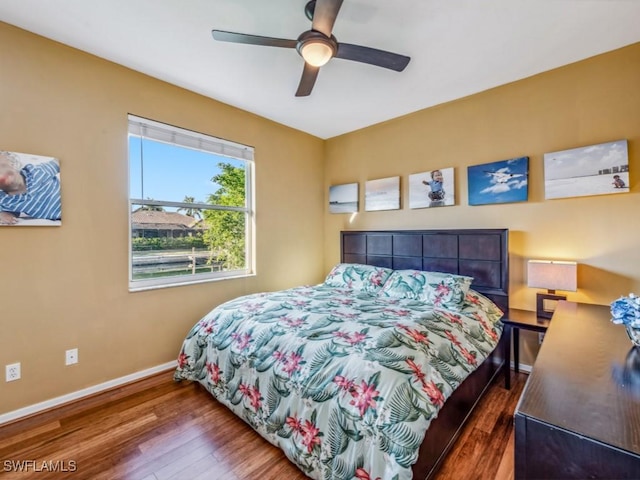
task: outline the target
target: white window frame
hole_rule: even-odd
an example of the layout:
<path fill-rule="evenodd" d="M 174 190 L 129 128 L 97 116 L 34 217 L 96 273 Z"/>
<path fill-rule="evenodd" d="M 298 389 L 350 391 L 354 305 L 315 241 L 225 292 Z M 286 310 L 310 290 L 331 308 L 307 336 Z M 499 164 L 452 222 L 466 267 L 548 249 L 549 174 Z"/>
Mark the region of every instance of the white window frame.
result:
<path fill-rule="evenodd" d="M 255 243 L 254 162 L 254 148 L 248 146 L 129 114 L 128 119 L 128 136 L 136 136 L 186 148 L 207 152 L 245 162 L 245 207 L 235 207 L 197 203 L 190 203 L 132 198 L 129 191 L 129 292 L 139 291 L 214 281 L 255 275 Z M 205 273 L 199 273 L 195 275 L 181 275 L 137 280 L 133 280 L 132 205 L 143 205 L 167 207 L 198 208 L 212 210 L 236 211 L 245 213 L 245 250 L 246 268 L 235 270 Z M 128 176 L 132 168 L 128 161 Z"/>

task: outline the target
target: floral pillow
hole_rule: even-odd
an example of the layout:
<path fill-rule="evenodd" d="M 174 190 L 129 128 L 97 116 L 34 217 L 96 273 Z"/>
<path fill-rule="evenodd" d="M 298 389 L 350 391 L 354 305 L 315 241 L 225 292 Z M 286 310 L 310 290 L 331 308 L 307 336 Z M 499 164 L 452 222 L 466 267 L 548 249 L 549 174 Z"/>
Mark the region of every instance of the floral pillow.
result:
<path fill-rule="evenodd" d="M 365 292 L 375 294 L 381 289 L 392 272 L 392 269 L 367 265 L 342 263 L 335 266 L 327 276 L 325 280 L 324 284 L 329 286 L 343 288 L 361 292 Z"/>
<path fill-rule="evenodd" d="M 378 295 L 396 298 L 404 298 L 415 299 L 427 302 L 437 307 L 457 309 L 461 307 L 469 290 L 473 278 L 454 274 L 413 270 L 396 270 L 391 275 Z"/>

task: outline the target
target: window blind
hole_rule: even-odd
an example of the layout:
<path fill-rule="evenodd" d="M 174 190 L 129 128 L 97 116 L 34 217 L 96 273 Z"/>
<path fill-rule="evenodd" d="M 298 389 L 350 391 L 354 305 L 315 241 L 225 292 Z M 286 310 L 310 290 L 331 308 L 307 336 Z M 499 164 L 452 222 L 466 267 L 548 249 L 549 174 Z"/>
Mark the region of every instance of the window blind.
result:
<path fill-rule="evenodd" d="M 208 136 L 192 131 L 173 126 L 167 125 L 147 119 L 129 114 L 128 119 L 129 124 L 128 129 L 129 133 L 143 138 L 150 139 L 165 143 L 170 143 L 197 150 L 204 151 L 219 155 L 253 161 L 255 148 L 215 137 Z"/>

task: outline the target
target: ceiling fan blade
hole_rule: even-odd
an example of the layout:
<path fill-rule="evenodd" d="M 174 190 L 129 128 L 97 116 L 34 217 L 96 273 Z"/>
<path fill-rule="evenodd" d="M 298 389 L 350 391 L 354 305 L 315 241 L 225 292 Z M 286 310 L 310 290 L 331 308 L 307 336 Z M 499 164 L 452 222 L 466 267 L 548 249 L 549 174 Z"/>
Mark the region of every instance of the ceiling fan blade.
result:
<path fill-rule="evenodd" d="M 344 0 L 316 0 L 315 8 L 313 16 L 312 29 L 321 32 L 327 37 L 331 37 L 334 24 L 339 11 Z"/>
<path fill-rule="evenodd" d="M 339 43 L 337 52 L 334 58 L 340 58 L 369 64 L 390 69 L 401 73 L 410 61 L 410 57 L 368 47 L 343 43 Z"/>
<path fill-rule="evenodd" d="M 302 96 L 306 96 L 310 95 L 316 81 L 317 76 L 320 69 L 319 67 L 315 67 L 310 65 L 305 62 L 304 64 L 304 68 L 300 82 L 297 90 L 295 96 L 299 97 Z"/>
<path fill-rule="evenodd" d="M 232 32 L 217 30 L 212 30 L 212 35 L 215 40 L 228 42 L 267 46 L 289 48 L 295 48 L 297 44 L 297 40 L 291 40 L 268 37 Z"/>

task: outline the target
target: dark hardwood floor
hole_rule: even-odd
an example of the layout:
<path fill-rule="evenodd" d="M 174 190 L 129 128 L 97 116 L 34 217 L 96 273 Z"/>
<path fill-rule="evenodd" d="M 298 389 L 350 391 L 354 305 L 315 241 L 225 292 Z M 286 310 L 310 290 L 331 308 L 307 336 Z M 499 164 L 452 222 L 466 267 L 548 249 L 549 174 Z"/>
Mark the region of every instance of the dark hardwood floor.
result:
<path fill-rule="evenodd" d="M 277 449 L 264 440 L 198 385 L 187 383 L 173 383 L 170 371 L 0 427 L 0 479 L 59 479 L 63 478 L 100 480 L 239 480 L 259 478 L 263 480 L 301 480 L 307 478 Z M 437 475 L 436 480 L 505 480 L 513 478 L 513 413 L 527 376 L 512 372 L 512 388 L 508 391 L 503 388 L 502 377 L 495 382 L 480 403 Z"/>

